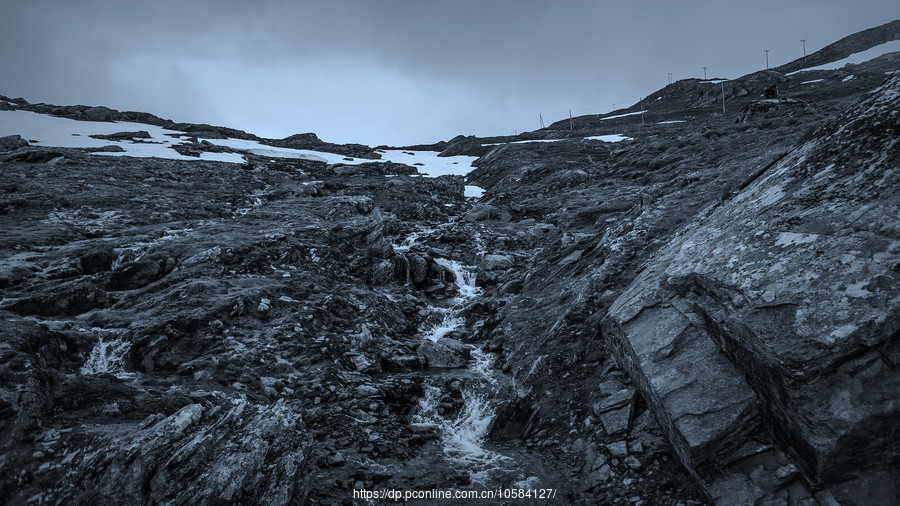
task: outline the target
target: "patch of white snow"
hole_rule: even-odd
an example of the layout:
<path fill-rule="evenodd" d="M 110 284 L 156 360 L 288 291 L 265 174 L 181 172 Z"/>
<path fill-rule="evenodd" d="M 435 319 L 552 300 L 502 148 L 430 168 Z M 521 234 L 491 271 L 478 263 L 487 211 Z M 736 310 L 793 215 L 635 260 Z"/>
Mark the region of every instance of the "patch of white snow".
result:
<path fill-rule="evenodd" d="M 888 53 L 900 51 L 900 40 L 895 40 L 884 43 L 861 52 L 855 53 L 847 57 L 840 60 L 809 68 L 802 69 L 794 72 L 789 73 L 786 75 L 793 75 L 801 72 L 805 72 L 823 70 L 837 70 L 847 65 L 863 63 Z"/>

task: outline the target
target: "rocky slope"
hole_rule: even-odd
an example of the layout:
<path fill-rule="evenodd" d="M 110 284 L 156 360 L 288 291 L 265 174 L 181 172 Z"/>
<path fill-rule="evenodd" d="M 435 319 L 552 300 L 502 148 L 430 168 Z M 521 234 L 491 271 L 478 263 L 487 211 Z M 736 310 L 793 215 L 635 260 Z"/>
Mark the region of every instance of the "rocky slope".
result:
<path fill-rule="evenodd" d="M 897 185 L 900 84 L 893 55 L 849 68 L 787 75 L 775 69 L 716 84 L 686 79 L 654 93 L 644 116 L 584 117 L 512 138 L 459 137 L 421 149 L 479 156 L 470 175 L 421 178 L 427 166 L 360 160 L 347 164 L 265 156 L 225 145 L 222 137 L 365 158 L 382 150 L 323 143 L 310 133 L 269 141 L 239 131 L 94 108 L 48 106 L 0 97 L 0 107 L 96 121 L 117 119 L 157 124 L 195 138 L 178 149 L 230 153 L 243 163 L 103 155 L 95 149 L 36 146 L 17 136 L 0 138 L 0 450 L 0 500 L 4 503 L 255 503 L 364 504 L 353 490 L 554 489 L 553 504 L 895 504 L 898 499 L 898 326 L 900 251 Z M 895 23 L 840 47 L 876 44 Z M 103 136 L 112 142 L 144 142 L 138 131 Z M 464 198 L 465 183 L 487 190 L 479 200 Z M 519 500 L 495 497 L 482 504 L 513 504 Z"/>
<path fill-rule="evenodd" d="M 900 78 L 893 79 L 758 176 L 742 193 L 703 215 L 660 251 L 609 309 L 603 332 L 620 362 L 628 371 L 661 421 L 681 460 L 707 480 L 713 497 L 730 503 L 772 492 L 798 468 L 814 489 L 841 482 L 828 491 L 842 501 L 876 504 L 897 499 L 888 493 L 897 479 L 898 438 L 895 427 L 900 411 L 897 337 L 900 330 L 900 256 L 900 197 L 891 176 L 900 161 L 896 107 L 900 91 Z M 746 459 L 754 459 L 748 481 L 731 475 L 730 466 L 747 467 Z"/>
<path fill-rule="evenodd" d="M 576 118 L 574 134 L 623 133 L 635 140 L 612 145 L 573 137 L 557 142 L 503 145 L 480 159 L 471 179 L 489 189 L 485 196 L 513 234 L 536 228 L 553 232 L 525 262 L 497 314 L 490 347 L 501 350 L 505 366 L 520 382 L 520 402 L 532 408 L 532 422 L 568 414 L 573 453 L 590 439 L 612 454 L 617 444 L 641 442 L 640 418 L 651 412 L 682 463 L 695 476 L 711 500 L 723 504 L 774 501 L 888 505 L 895 502 L 897 381 L 891 350 L 896 337 L 896 187 L 890 176 L 896 167 L 897 80 L 873 92 L 868 99 L 836 118 L 841 105 L 862 98 L 861 90 L 834 86 L 851 82 L 845 69 L 827 73 L 832 84 L 814 91 L 799 83 L 780 87 L 780 100 L 750 96 L 738 117 L 720 117 L 697 102 L 681 123 L 639 123 L 639 117 L 620 118 L 615 128 L 594 118 Z M 873 83 L 884 84 L 885 58 L 852 69 Z M 774 84 L 790 84 L 793 77 L 770 71 L 738 80 L 760 80 L 759 93 Z M 661 100 L 656 112 L 670 116 L 685 106 L 689 91 L 676 101 Z M 623 390 L 619 368 L 635 386 Z M 778 104 L 762 114 L 746 114 L 767 104 Z M 597 490 L 616 488 L 602 479 Z"/>

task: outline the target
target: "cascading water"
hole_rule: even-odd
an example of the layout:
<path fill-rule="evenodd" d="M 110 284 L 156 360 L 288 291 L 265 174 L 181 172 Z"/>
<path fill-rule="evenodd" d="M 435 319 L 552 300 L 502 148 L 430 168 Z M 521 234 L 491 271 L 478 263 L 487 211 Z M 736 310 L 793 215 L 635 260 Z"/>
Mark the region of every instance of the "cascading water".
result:
<path fill-rule="evenodd" d="M 405 252 L 410 250 L 416 243 L 420 235 L 429 233 L 433 231 L 432 229 L 427 229 L 425 230 L 412 232 L 404 239 L 402 243 L 393 245 L 394 250 L 398 252 Z"/>
<path fill-rule="evenodd" d="M 91 351 L 87 359 L 79 371 L 84 375 L 111 374 L 119 378 L 130 378 L 135 374 L 125 371 L 125 358 L 131 347 L 131 343 L 120 339 L 114 339 L 107 341 L 101 338 Z"/>
<path fill-rule="evenodd" d="M 461 327 L 465 322 L 458 314 L 466 302 L 481 294 L 481 289 L 476 286 L 476 273 L 470 268 L 465 267 L 459 262 L 442 258 L 435 258 L 434 262 L 446 268 L 453 274 L 458 293 L 453 300 L 453 306 L 449 308 L 432 308 L 433 311 L 443 313 L 442 321 L 430 329 L 424 334 L 425 338 L 435 342 L 444 337 L 449 333 Z"/>
<path fill-rule="evenodd" d="M 470 346 L 471 359 L 468 366 L 469 377 L 462 392 L 462 406 L 455 418 L 444 418 L 439 409 L 442 390 L 432 381 L 425 384 L 425 394 L 420 401 L 418 415 L 413 419 L 417 422 L 437 427 L 440 432 L 444 451 L 448 458 L 469 468 L 472 481 L 483 482 L 492 470 L 499 469 L 502 462 L 510 459 L 483 447 L 495 410 L 490 394 L 497 382 L 491 367 L 492 357 L 475 346 Z M 465 322 L 459 314 L 467 302 L 481 293 L 481 289 L 476 286 L 476 274 L 473 269 L 452 260 L 438 258 L 434 261 L 452 272 L 458 293 L 451 308 L 433 308 L 434 311 L 443 312 L 442 322 L 422 334 L 423 338 L 437 342 L 449 333 L 461 328 Z"/>
<path fill-rule="evenodd" d="M 482 293 L 480 288 L 476 286 L 477 276 L 473 269 L 465 267 L 459 262 L 442 258 L 435 258 L 434 262 L 448 269 L 453 273 L 458 290 L 457 302 L 465 302 Z"/>

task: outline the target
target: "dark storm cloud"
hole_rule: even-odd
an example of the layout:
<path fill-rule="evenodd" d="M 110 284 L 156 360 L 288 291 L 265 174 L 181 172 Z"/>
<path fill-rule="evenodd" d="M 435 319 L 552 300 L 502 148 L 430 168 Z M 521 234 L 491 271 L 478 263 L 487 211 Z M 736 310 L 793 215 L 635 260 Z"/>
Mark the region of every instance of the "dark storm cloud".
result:
<path fill-rule="evenodd" d="M 537 127 L 538 112 L 548 120 L 560 119 L 571 108 L 575 114 L 608 111 L 614 101 L 622 107 L 666 84 L 669 71 L 677 78 L 697 77 L 707 65 L 711 76 L 735 77 L 764 67 L 763 49 L 769 49 L 772 66 L 800 57 L 800 39 L 807 39 L 810 52 L 853 32 L 900 17 L 900 8 L 895 1 L 763 1 L 738 3 L 715 1 L 414 1 L 410 0 L 280 2 L 207 1 L 189 2 L 21 2 L 0 7 L 0 93 L 49 102 L 103 104 L 122 109 L 145 110 L 177 120 L 221 123 L 272 137 L 313 130 L 328 140 L 379 143 L 430 142 L 460 133 L 501 134 Z"/>

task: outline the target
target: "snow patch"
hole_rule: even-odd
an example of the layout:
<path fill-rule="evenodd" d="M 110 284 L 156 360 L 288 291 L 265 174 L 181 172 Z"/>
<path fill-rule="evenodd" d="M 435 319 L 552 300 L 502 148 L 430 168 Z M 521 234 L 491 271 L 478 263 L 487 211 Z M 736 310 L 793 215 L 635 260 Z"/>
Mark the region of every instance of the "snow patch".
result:
<path fill-rule="evenodd" d="M 128 122 L 100 122 L 82 121 L 19 110 L 13 111 L 0 111 L 0 137 L 17 134 L 27 139 L 36 141 L 33 145 L 69 148 L 99 148 L 112 145 L 120 146 L 125 152 L 101 152 L 96 154 L 111 156 L 153 157 L 180 160 L 200 160 L 236 163 L 246 163 L 244 157 L 237 153 L 219 153 L 203 152 L 197 157 L 183 155 L 174 150 L 172 146 L 189 144 L 185 133 L 147 124 Z M 227 138 L 223 139 L 205 139 L 211 144 L 270 158 L 304 159 L 333 164 L 357 164 L 389 161 L 417 167 L 420 173 L 428 177 L 437 177 L 443 175 L 466 175 L 473 170 L 472 162 L 478 157 L 466 156 L 439 157 L 437 152 L 427 151 L 384 150 L 380 160 L 348 157 L 340 154 L 269 146 L 253 140 Z M 147 131 L 151 137 L 140 142 L 94 139 L 90 135 L 107 135 L 127 131 Z M 480 196 L 475 186 L 468 188 L 469 196 Z"/>
<path fill-rule="evenodd" d="M 484 189 L 477 186 L 471 185 L 465 185 L 464 190 L 464 196 L 467 198 L 478 198 L 482 197 L 485 191 Z"/>
<path fill-rule="evenodd" d="M 125 153 L 103 153 L 104 155 L 166 158 L 184 160 L 197 160 L 197 158 L 182 155 L 172 149 L 172 145 L 183 144 L 185 142 L 165 134 L 179 134 L 179 132 L 152 125 L 128 122 L 99 122 L 81 121 L 25 111 L 0 111 L 0 136 L 20 134 L 23 138 L 36 141 L 33 145 L 69 148 L 99 148 L 111 145 L 116 145 L 124 149 Z M 143 142 L 115 141 L 91 138 L 90 135 L 106 135 L 125 131 L 147 131 L 150 135 L 150 139 L 142 139 Z M 214 153 L 208 155 L 223 155 Z"/>
<path fill-rule="evenodd" d="M 618 142 L 628 140 L 633 140 L 632 138 L 619 134 L 613 134 L 609 135 L 601 135 L 595 136 L 585 137 L 585 140 L 598 140 L 606 142 Z"/>
<path fill-rule="evenodd" d="M 307 150 L 276 147 L 266 145 L 256 141 L 241 139 L 225 138 L 227 139 L 204 139 L 215 145 L 223 146 L 261 156 L 272 158 L 303 159 L 328 163 L 329 164 L 344 164 L 349 165 L 358 164 L 376 161 L 376 160 L 349 157 L 339 154 Z"/>
<path fill-rule="evenodd" d="M 601 120 L 608 120 L 626 117 L 635 115 L 639 115 L 643 112 L 639 111 L 637 112 L 627 113 L 618 115 L 601 118 Z"/>
<path fill-rule="evenodd" d="M 474 169 L 472 163 L 479 157 L 462 155 L 446 157 L 438 157 L 439 152 L 429 151 L 386 150 L 381 152 L 382 160 L 409 165 L 416 167 L 420 173 L 428 177 L 437 177 L 443 175 L 466 175 Z M 365 160 L 370 163 L 377 160 Z"/>
<path fill-rule="evenodd" d="M 493 143 L 485 144 L 482 146 L 497 146 L 509 144 L 539 143 L 552 142 L 557 142 L 572 139 L 570 138 L 562 138 L 560 139 L 540 139 L 528 140 L 514 141 L 498 143 Z"/>
<path fill-rule="evenodd" d="M 821 65 L 792 72 L 787 74 L 788 76 L 796 74 L 800 72 L 806 72 L 824 70 L 837 70 L 847 65 L 863 63 L 888 53 L 900 51 L 900 40 L 895 40 L 884 43 L 861 52 L 855 53 L 843 59 Z"/>

